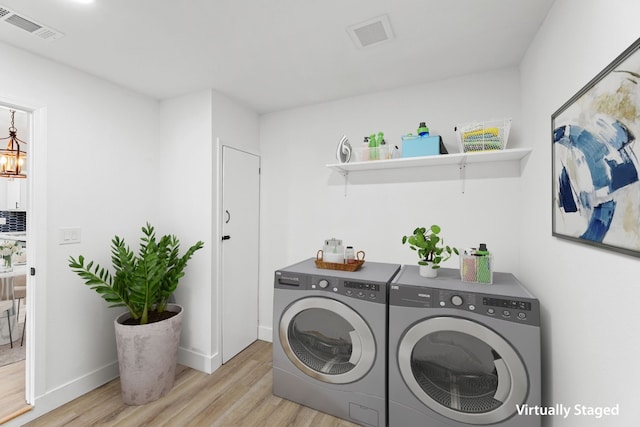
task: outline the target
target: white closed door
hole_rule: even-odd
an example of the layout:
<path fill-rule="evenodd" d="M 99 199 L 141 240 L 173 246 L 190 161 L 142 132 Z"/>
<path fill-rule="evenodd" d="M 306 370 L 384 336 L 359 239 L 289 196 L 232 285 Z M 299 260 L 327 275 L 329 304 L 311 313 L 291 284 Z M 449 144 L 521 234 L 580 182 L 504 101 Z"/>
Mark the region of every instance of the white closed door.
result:
<path fill-rule="evenodd" d="M 258 335 L 258 299 L 259 213 L 260 160 L 258 156 L 229 147 L 222 146 L 222 240 L 221 244 L 222 262 L 222 297 L 221 301 L 222 315 L 222 363 L 225 363 L 256 340 Z"/>

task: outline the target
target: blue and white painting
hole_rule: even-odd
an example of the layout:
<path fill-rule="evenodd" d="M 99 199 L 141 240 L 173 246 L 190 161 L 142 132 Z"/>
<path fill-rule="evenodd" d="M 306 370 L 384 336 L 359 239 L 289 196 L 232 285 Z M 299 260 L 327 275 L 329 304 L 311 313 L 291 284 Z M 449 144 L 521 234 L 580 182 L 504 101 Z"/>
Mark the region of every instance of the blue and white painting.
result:
<path fill-rule="evenodd" d="M 640 165 L 635 147 L 640 134 L 640 39 L 626 53 L 625 57 L 616 61 L 552 117 L 553 127 L 553 234 L 562 237 L 567 237 L 640 256 Z"/>

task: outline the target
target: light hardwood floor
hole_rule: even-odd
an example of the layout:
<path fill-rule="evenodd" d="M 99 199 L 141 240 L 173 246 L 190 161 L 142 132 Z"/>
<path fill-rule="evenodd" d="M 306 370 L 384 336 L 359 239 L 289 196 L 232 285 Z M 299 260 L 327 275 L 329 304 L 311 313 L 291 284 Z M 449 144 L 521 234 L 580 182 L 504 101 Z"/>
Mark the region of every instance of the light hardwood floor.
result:
<path fill-rule="evenodd" d="M 1 424 L 31 409 L 25 400 L 25 360 L 0 367 L 0 424 Z"/>
<path fill-rule="evenodd" d="M 25 400 L 25 360 L 0 367 L 0 425 L 9 420 L 14 418 L 31 409 Z M 26 309 L 24 295 L 20 301 L 19 323 L 22 325 L 18 329 L 24 328 L 25 314 Z M 21 338 L 18 336 L 14 342 L 14 346 L 21 345 Z M 18 285 L 24 283 L 17 282 Z"/>
<path fill-rule="evenodd" d="M 182 366 L 178 366 L 175 385 L 170 393 L 157 401 L 141 406 L 126 406 L 121 401 L 119 380 L 115 380 L 27 424 L 31 427 L 94 426 L 199 426 L 246 426 L 275 427 L 287 426 L 296 427 L 352 427 L 357 425 L 308 408 L 272 395 L 272 344 L 262 341 L 257 341 L 210 375 Z"/>

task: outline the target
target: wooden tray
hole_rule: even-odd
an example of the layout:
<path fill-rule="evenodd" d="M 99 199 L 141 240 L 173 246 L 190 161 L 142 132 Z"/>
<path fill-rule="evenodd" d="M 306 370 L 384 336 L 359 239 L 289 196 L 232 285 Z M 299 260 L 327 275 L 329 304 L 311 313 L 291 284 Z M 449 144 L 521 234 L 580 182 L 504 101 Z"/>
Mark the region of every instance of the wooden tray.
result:
<path fill-rule="evenodd" d="M 324 269 L 336 270 L 345 271 L 357 271 L 364 263 L 365 251 L 357 251 L 355 262 L 350 264 L 344 263 L 332 263 L 323 261 L 323 251 L 319 250 L 317 253 L 315 263 L 317 268 Z"/>

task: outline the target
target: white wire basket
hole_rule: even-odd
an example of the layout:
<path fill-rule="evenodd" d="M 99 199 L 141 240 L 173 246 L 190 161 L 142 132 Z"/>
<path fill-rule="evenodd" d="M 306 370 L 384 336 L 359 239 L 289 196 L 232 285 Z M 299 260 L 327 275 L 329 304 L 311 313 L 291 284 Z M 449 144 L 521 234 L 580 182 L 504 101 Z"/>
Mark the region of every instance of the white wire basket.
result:
<path fill-rule="evenodd" d="M 503 119 L 483 121 L 461 124 L 455 127 L 461 152 L 493 151 L 506 149 L 512 119 L 507 118 Z"/>

